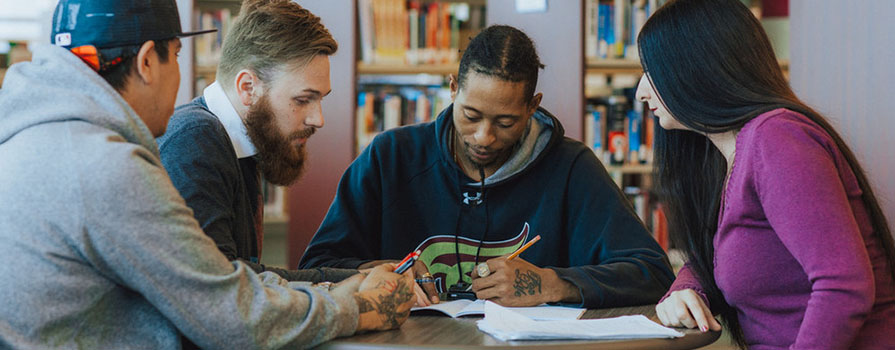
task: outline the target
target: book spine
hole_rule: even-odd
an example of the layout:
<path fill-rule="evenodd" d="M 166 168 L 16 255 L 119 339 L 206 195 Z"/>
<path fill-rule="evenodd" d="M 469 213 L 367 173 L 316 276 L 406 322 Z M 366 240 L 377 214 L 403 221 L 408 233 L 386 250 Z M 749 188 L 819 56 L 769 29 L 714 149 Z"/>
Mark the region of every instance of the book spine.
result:
<path fill-rule="evenodd" d="M 419 9 L 419 1 L 411 1 L 409 4 L 408 16 L 409 34 L 409 42 L 408 44 L 409 48 L 407 52 L 407 62 L 414 65 L 419 64 L 419 46 L 420 42 L 419 33 L 420 20 Z"/>
<path fill-rule="evenodd" d="M 641 141 L 642 115 L 633 109 L 628 111 L 628 154 L 629 154 L 628 158 L 630 163 L 636 163 L 640 161 Z"/>
<path fill-rule="evenodd" d="M 603 159 L 603 141 L 604 127 L 605 121 L 603 117 L 603 113 L 600 109 L 596 109 L 591 113 L 592 127 L 593 131 L 592 132 L 594 136 L 591 144 L 593 150 L 598 158 L 602 161 Z"/>
<path fill-rule="evenodd" d="M 598 5 L 597 0 L 585 0 L 585 55 L 586 59 L 595 59 L 599 58 L 598 45 L 599 38 L 598 37 L 599 22 Z"/>
<path fill-rule="evenodd" d="M 374 16 L 373 9 L 372 0 L 357 0 L 359 19 L 359 25 L 361 49 L 361 60 L 367 64 L 375 62 L 375 42 L 374 44 L 375 36 Z"/>

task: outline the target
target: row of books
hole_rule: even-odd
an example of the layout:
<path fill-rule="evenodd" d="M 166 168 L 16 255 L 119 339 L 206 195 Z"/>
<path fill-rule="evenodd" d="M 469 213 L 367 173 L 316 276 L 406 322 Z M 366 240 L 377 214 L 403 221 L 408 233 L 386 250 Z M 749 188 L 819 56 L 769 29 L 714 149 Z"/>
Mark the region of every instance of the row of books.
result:
<path fill-rule="evenodd" d="M 195 53 L 195 64 L 200 67 L 216 67 L 221 58 L 223 39 L 236 16 L 228 9 L 197 9 L 195 12 L 195 22 L 197 26 L 196 30 L 215 29 L 219 30 L 214 34 L 202 35 L 193 37 Z"/>
<path fill-rule="evenodd" d="M 484 6 L 458 2 L 423 1 L 415 0 L 357 0 L 360 35 L 360 57 L 363 62 L 370 64 L 438 64 L 458 62 L 461 42 L 484 27 Z"/>
<path fill-rule="evenodd" d="M 604 98 L 591 99 L 586 108 L 586 112 L 584 117 L 585 143 L 590 146 L 600 160 L 606 165 L 644 164 L 651 161 L 656 122 L 654 118 L 644 113 L 643 103 L 629 103 L 627 98 L 623 95 L 612 95 Z"/>
<path fill-rule="evenodd" d="M 356 119 L 356 151 L 358 155 L 380 132 L 401 126 L 427 122 L 434 120 L 451 102 L 449 88 L 443 87 L 408 86 L 378 86 L 376 87 L 364 87 L 368 89 L 358 92 Z"/>
<path fill-rule="evenodd" d="M 639 59 L 636 42 L 637 35 L 648 17 L 665 0 L 585 0 L 585 58 L 590 59 L 606 59 L 621 58 L 635 60 Z"/>
<path fill-rule="evenodd" d="M 646 226 L 663 250 L 668 251 L 669 246 L 669 242 L 667 222 L 661 203 L 655 200 L 650 192 L 641 187 L 633 186 L 626 186 L 624 190 L 625 195 L 632 204 L 635 212 Z"/>

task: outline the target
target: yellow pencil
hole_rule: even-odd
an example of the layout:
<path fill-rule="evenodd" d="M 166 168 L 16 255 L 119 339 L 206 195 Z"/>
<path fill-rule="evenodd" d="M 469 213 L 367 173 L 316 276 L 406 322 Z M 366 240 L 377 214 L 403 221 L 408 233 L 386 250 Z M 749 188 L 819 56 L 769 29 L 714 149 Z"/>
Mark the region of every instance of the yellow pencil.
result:
<path fill-rule="evenodd" d="M 531 246 L 540 239 L 540 235 L 537 235 L 530 241 L 518 249 L 506 258 L 508 259 L 506 260 L 510 260 L 515 258 Z"/>

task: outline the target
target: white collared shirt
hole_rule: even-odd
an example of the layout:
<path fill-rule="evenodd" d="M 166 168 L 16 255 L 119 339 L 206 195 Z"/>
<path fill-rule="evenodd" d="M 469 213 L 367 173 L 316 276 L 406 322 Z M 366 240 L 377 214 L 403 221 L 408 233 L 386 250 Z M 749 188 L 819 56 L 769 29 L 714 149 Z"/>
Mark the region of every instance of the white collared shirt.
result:
<path fill-rule="evenodd" d="M 223 125 L 233 145 L 236 154 L 239 159 L 253 156 L 257 153 L 256 149 L 247 133 L 245 124 L 228 98 L 219 82 L 216 81 L 204 89 L 203 94 L 205 102 L 209 109 L 220 121 Z"/>

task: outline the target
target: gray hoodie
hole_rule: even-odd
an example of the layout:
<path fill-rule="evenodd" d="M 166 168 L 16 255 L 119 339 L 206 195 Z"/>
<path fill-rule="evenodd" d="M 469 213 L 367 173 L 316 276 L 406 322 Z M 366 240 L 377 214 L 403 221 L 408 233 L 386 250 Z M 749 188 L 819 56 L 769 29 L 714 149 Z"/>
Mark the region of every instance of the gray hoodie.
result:
<path fill-rule="evenodd" d="M 259 275 L 240 262 L 229 263 L 210 238 L 204 235 L 162 166 L 153 136 L 131 107 L 109 84 L 68 51 L 51 45 L 36 48 L 32 62 L 16 64 L 8 70 L 0 95 L 0 296 L 0 348 L 109 349 L 180 349 L 182 334 L 204 349 L 308 348 L 335 337 L 355 333 L 358 309 L 351 295 L 328 294 L 306 285 L 289 284 L 270 272 Z"/>

